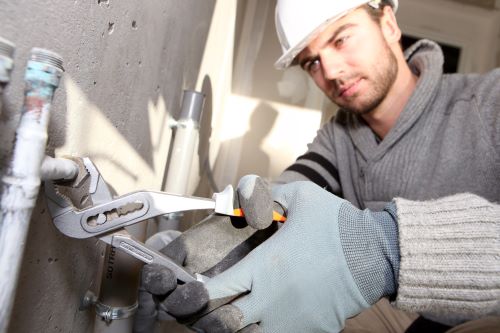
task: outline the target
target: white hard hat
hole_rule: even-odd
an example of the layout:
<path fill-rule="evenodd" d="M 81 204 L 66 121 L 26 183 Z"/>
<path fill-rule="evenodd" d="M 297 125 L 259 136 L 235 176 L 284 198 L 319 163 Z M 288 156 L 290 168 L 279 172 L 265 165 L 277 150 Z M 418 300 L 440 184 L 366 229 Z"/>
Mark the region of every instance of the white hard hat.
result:
<path fill-rule="evenodd" d="M 331 23 L 346 15 L 349 11 L 367 3 L 377 8 L 381 0 L 310 0 L 306 1 L 298 0 L 278 0 L 276 8 L 275 17 L 276 28 L 279 40 L 284 54 L 276 61 L 275 66 L 278 69 L 285 69 L 291 64 L 296 56 L 324 29 Z M 398 6 L 398 0 L 391 0 L 387 1 L 392 5 L 394 11 L 396 11 Z"/>

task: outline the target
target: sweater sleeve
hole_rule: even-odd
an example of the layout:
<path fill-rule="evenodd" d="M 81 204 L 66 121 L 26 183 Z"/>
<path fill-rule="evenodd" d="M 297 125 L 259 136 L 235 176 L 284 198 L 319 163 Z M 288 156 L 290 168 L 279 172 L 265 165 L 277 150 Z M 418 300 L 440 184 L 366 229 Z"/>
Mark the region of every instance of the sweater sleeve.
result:
<path fill-rule="evenodd" d="M 490 133 L 492 142 L 499 158 L 500 158 L 500 68 L 496 68 L 496 69 L 480 76 L 480 79 L 476 81 L 472 89 L 476 102 L 477 110 L 479 114 L 486 132 L 486 133 Z"/>
<path fill-rule="evenodd" d="M 313 142 L 308 145 L 308 149 L 306 153 L 298 157 L 296 161 L 284 171 L 274 183 L 281 184 L 304 180 L 314 182 L 319 186 L 336 195 L 343 198 L 340 183 L 339 174 L 337 166 L 337 159 L 334 144 L 335 140 L 333 134 L 335 125 L 335 121 L 332 117 L 332 120 L 323 126 L 318 132 Z"/>
<path fill-rule="evenodd" d="M 472 194 L 460 194 L 432 201 L 419 202 L 402 199 L 395 199 L 398 219 L 400 256 L 399 286 L 395 305 L 400 309 L 417 312 L 432 319 L 451 325 L 489 315 L 500 315 L 500 206 Z"/>

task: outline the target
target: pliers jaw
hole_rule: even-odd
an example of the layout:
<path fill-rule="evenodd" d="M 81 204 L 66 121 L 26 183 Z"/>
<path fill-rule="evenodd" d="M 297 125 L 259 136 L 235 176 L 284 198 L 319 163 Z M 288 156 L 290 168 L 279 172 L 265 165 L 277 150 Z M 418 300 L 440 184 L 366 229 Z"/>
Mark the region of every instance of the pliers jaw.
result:
<path fill-rule="evenodd" d="M 187 283 L 195 280 L 204 282 L 209 279 L 202 275 L 189 272 L 169 258 L 159 252 L 149 248 L 143 243 L 132 237 L 124 227 L 143 221 L 148 218 L 179 210 L 202 209 L 213 209 L 216 203 L 212 200 L 203 198 L 186 197 L 164 193 L 143 191 L 131 193 L 121 197 L 114 199 L 112 193 L 94 164 L 89 158 L 79 158 L 74 160 L 80 165 L 80 173 L 76 181 L 60 183 L 51 181 L 45 181 L 45 191 L 48 209 L 55 225 L 62 233 L 70 237 L 82 239 L 92 237 L 97 237 L 102 241 L 123 251 L 147 264 L 154 263 L 165 266 L 172 270 L 180 281 Z"/>
<path fill-rule="evenodd" d="M 79 166 L 79 171 L 75 179 L 67 181 L 59 181 L 47 180 L 44 182 L 45 188 L 45 193 L 50 202 L 49 211 L 52 216 L 59 216 L 61 211 L 66 212 L 68 207 L 78 210 L 84 209 L 94 205 L 111 201 L 113 197 L 112 193 L 96 167 L 92 161 L 87 157 L 82 158 L 70 158 Z"/>
<path fill-rule="evenodd" d="M 79 171 L 75 179 L 68 181 L 60 181 L 46 180 L 44 183 L 44 189 L 47 201 L 47 207 L 55 225 L 60 231 L 68 236 L 76 238 L 86 238 L 81 229 L 79 214 L 92 206 L 108 202 L 113 200 L 113 195 L 94 163 L 87 157 L 82 158 L 72 158 L 72 160 L 78 164 Z"/>

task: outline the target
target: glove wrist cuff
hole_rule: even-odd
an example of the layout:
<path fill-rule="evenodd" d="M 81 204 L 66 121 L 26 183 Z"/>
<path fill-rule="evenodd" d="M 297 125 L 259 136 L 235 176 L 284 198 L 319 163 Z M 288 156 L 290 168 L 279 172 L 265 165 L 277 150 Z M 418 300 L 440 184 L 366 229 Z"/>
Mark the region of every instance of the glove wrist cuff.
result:
<path fill-rule="evenodd" d="M 350 271 L 362 295 L 369 304 L 373 304 L 382 297 L 393 295 L 397 289 L 397 276 L 399 269 L 399 252 L 397 224 L 395 220 L 395 204 L 389 204 L 384 211 L 374 213 L 368 210 L 361 211 L 350 204 L 346 203 L 340 208 L 339 229 L 342 247 Z"/>

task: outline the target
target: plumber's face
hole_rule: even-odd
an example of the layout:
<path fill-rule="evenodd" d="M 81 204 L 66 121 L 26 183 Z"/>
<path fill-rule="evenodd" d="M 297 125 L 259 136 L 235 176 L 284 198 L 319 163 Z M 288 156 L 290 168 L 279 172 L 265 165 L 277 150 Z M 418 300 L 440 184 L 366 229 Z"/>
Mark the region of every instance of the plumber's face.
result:
<path fill-rule="evenodd" d="M 298 62 L 330 100 L 342 108 L 357 114 L 369 113 L 382 102 L 395 81 L 398 70 L 396 58 L 384 37 L 380 24 L 374 21 L 363 8 L 358 8 L 330 25 L 311 42 L 298 56 Z"/>

